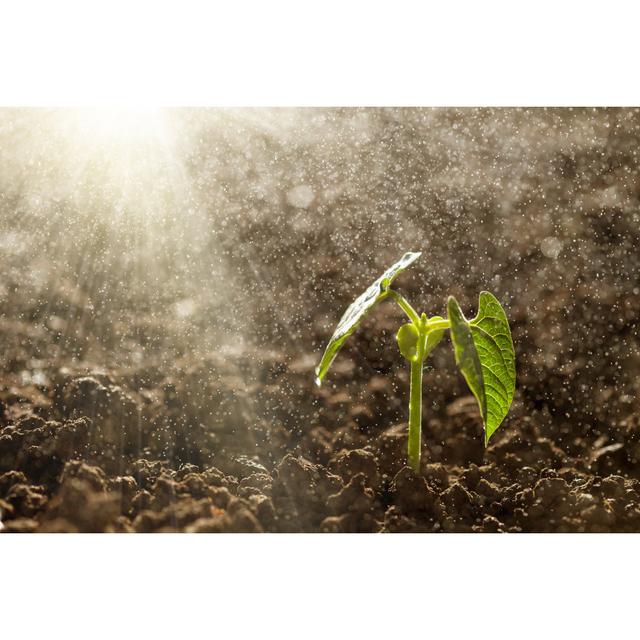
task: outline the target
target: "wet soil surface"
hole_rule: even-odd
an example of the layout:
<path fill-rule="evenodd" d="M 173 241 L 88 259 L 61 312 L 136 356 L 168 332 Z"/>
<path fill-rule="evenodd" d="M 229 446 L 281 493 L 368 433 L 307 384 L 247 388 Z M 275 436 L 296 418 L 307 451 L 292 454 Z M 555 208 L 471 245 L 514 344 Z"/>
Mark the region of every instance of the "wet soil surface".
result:
<path fill-rule="evenodd" d="M 553 415 L 545 408 L 525 416 L 520 405 L 502 435 L 484 450 L 481 423 L 473 397 L 465 396 L 447 403 L 441 416 L 425 420 L 422 470 L 418 475 L 405 466 L 406 424 L 385 425 L 386 398 L 394 396 L 390 379 L 376 375 L 365 384 L 369 404 L 348 406 L 346 422 L 339 421 L 340 405 L 352 405 L 347 394 L 333 389 L 311 389 L 312 369 L 305 361 L 286 367 L 275 358 L 259 385 L 277 407 L 284 387 L 303 402 L 322 404 L 322 423 L 305 425 L 304 430 L 286 421 L 254 423 L 243 409 L 252 391 L 221 363 L 209 359 L 150 389 L 112 379 L 106 375 L 60 375 L 53 399 L 38 391 L 43 417 L 35 414 L 27 390 L 12 389 L 4 393 L 5 414 L 18 404 L 23 415 L 7 421 L 0 432 L 0 503 L 4 531 L 128 531 L 257 532 L 261 531 L 386 532 L 435 531 L 634 531 L 640 529 L 640 488 L 637 459 L 640 454 L 637 419 L 623 420 L 607 438 L 574 437 L 564 448 L 558 447 Z M 189 407 L 192 386 L 206 385 L 211 404 Z M 174 449 L 169 462 L 166 447 Z"/>
<path fill-rule="evenodd" d="M 353 206 L 347 195 L 309 221 L 283 231 L 268 211 L 216 239 L 235 278 L 235 290 L 255 298 L 249 318 L 253 333 L 228 339 L 222 348 L 203 347 L 205 327 L 216 323 L 216 310 L 202 305 L 188 318 L 189 330 L 180 332 L 187 312 L 175 315 L 173 298 L 150 308 L 148 302 L 119 301 L 117 317 L 100 308 L 102 292 L 59 278 L 38 289 L 22 275 L 19 256 L 4 274 L 0 334 L 3 357 L 0 379 L 0 527 L 3 532 L 573 532 L 640 531 L 640 402 L 638 398 L 640 293 L 637 248 L 640 241 L 640 120 L 636 112 L 604 111 L 571 116 L 530 112 L 509 121 L 510 141 L 526 126 L 529 141 L 542 141 L 504 203 L 506 183 L 487 192 L 482 178 L 466 185 L 462 195 L 454 180 L 441 192 L 423 196 L 444 216 L 453 216 L 469 233 L 453 236 L 414 204 L 401 203 L 404 219 L 429 246 L 422 265 L 398 278 L 398 288 L 419 307 L 429 302 L 440 313 L 448 292 L 457 295 L 471 314 L 481 288 L 489 288 L 504 302 L 512 327 L 518 370 L 516 399 L 504 424 L 485 449 L 479 412 L 456 368 L 445 338 L 425 370 L 422 469 L 416 474 L 406 466 L 408 374 L 392 338 L 403 317 L 388 302 L 376 309 L 341 352 L 321 388 L 313 385 L 313 370 L 336 321 L 352 297 L 405 250 L 426 247 L 380 239 L 368 222 L 340 227 L 345 209 Z M 405 115 L 385 115 L 406 138 L 416 134 Z M 267 300 L 256 297 L 268 274 L 279 290 Z M 455 111 L 436 123 L 441 128 L 470 118 Z M 502 117 L 492 112 L 475 125 L 485 132 Z M 438 155 L 430 157 L 435 177 L 447 173 Z M 360 261 L 356 249 L 370 242 L 375 250 Z M 331 235 L 336 228 L 353 242 L 342 245 Z M 509 208 L 508 223 L 489 214 Z M 389 124 L 368 142 L 389 136 Z M 397 142 L 400 159 L 411 155 Z M 502 158 L 506 174 L 515 161 Z M 549 142 L 546 131 L 555 127 L 557 136 Z"/>

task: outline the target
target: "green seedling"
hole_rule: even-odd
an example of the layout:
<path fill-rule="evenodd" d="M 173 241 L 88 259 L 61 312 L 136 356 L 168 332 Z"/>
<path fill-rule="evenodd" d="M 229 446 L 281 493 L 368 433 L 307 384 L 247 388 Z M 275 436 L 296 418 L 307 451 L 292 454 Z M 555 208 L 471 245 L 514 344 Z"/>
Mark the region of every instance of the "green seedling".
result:
<path fill-rule="evenodd" d="M 408 464 L 418 473 L 420 466 L 422 410 L 422 381 L 424 362 L 433 349 L 443 338 L 445 331 L 449 330 L 457 365 L 477 401 L 483 422 L 485 446 L 503 421 L 511 405 L 515 388 L 515 355 L 509 326 L 505 312 L 498 301 L 490 292 L 480 292 L 478 310 L 475 318 L 467 321 L 455 297 L 449 296 L 447 304 L 447 317 L 420 315 L 398 291 L 390 288 L 394 278 L 420 257 L 421 252 L 407 252 L 401 259 L 388 269 L 349 306 L 339 322 L 316 369 L 316 384 L 319 386 L 342 345 L 355 330 L 362 319 L 376 304 L 388 298 L 394 299 L 410 321 L 399 328 L 396 337 L 400 353 L 410 364 L 409 432 L 408 437 Z"/>

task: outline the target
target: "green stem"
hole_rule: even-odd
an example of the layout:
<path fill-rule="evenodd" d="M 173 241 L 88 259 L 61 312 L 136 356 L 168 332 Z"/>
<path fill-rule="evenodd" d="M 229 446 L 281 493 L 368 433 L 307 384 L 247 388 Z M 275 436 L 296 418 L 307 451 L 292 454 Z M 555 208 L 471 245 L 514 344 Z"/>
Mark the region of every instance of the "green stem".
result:
<path fill-rule="evenodd" d="M 417 351 L 414 357 L 410 359 L 411 368 L 410 381 L 408 452 L 408 464 L 416 473 L 420 473 L 422 410 L 422 387 L 423 363 L 432 347 L 427 350 L 427 337 L 431 332 L 450 328 L 449 320 L 435 318 L 429 321 L 424 313 L 420 317 L 410 304 L 406 301 L 402 295 L 392 289 L 388 289 L 383 296 L 392 296 L 406 314 L 418 331 Z"/>
<path fill-rule="evenodd" d="M 439 320 L 427 321 L 426 328 L 427 333 L 430 333 L 431 331 L 443 329 L 450 329 L 450 320 L 444 320 Z"/>
<path fill-rule="evenodd" d="M 417 313 L 406 299 L 400 294 L 396 291 L 388 288 L 387 293 L 392 296 L 408 317 L 415 326 L 420 329 L 421 324 L 421 320 Z"/>
<path fill-rule="evenodd" d="M 423 363 L 420 354 L 411 362 L 409 417 L 408 452 L 408 459 L 410 467 L 417 473 L 419 473 L 420 467 L 421 445 L 422 399 L 422 379 Z"/>

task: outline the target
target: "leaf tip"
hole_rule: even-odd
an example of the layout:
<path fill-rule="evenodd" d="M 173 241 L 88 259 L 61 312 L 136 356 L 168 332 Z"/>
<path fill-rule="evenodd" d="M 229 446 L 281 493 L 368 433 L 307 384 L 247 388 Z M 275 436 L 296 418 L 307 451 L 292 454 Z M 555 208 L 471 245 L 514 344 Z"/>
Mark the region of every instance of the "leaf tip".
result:
<path fill-rule="evenodd" d="M 447 309 L 449 317 L 454 314 L 460 311 L 460 307 L 455 297 L 450 294 L 447 299 Z"/>

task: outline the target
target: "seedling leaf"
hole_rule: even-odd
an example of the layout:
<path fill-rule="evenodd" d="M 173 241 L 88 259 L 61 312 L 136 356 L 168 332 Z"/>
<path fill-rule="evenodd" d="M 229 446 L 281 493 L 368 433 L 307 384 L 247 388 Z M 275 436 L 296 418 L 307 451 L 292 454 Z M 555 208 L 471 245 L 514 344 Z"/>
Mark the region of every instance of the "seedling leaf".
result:
<path fill-rule="evenodd" d="M 319 385 L 346 339 L 353 333 L 364 316 L 384 295 L 396 276 L 413 263 L 420 256 L 422 252 L 407 252 L 393 265 L 389 268 L 352 303 L 347 309 L 340 320 L 327 346 L 320 363 L 316 368 L 316 384 Z"/>
<path fill-rule="evenodd" d="M 456 300 L 450 296 L 448 303 L 448 310 L 451 327 L 451 335 L 457 363 L 470 388 L 478 402 L 485 429 L 485 444 L 500 425 L 509 410 L 515 390 L 515 355 L 508 322 L 504 311 L 497 299 L 487 291 L 480 293 L 478 313 L 470 322 L 466 320 Z"/>
<path fill-rule="evenodd" d="M 451 296 L 448 299 L 448 316 L 450 323 L 450 331 L 456 362 L 462 373 L 469 387 L 477 400 L 486 430 L 487 416 L 487 400 L 484 385 L 483 371 L 473 338 L 470 327 L 462 312 L 456 299 Z"/>

